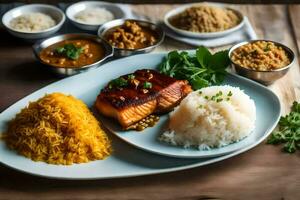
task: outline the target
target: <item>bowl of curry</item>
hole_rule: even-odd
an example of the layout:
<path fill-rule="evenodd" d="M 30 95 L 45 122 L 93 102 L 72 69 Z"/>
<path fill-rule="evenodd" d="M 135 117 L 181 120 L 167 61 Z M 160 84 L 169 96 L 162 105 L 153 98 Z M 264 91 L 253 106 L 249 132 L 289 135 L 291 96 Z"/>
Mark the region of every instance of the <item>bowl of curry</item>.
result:
<path fill-rule="evenodd" d="M 153 23 L 146 21 L 137 20 L 131 19 L 118 19 L 106 23 L 101 26 L 98 31 L 98 36 L 108 42 L 114 49 L 114 56 L 120 57 L 123 56 L 127 56 L 141 53 L 145 53 L 149 52 L 153 50 L 163 42 L 165 35 L 163 29 L 159 26 Z"/>
<path fill-rule="evenodd" d="M 61 35 L 50 38 L 38 43 L 33 46 L 34 53 L 37 59 L 42 63 L 50 67 L 54 71 L 59 74 L 64 75 L 72 75 L 86 71 L 97 67 L 101 65 L 105 60 L 113 55 L 113 50 L 111 46 L 104 40 L 93 35 L 87 34 L 64 34 L 66 35 Z"/>

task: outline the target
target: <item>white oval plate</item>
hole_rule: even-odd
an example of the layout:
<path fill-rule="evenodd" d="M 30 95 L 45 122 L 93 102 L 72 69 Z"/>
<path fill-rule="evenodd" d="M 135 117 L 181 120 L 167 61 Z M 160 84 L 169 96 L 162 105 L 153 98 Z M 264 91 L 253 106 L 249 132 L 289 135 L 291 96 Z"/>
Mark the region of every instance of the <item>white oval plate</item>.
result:
<path fill-rule="evenodd" d="M 229 8 L 227 9 L 230 9 L 237 13 L 242 19 L 240 23 L 237 25 L 229 29 L 222 31 L 217 32 L 203 33 L 193 32 L 181 29 L 175 27 L 169 22 L 169 18 L 182 12 L 186 9 L 197 5 L 202 5 L 198 3 L 194 3 L 196 4 L 192 4 L 181 6 L 170 11 L 164 16 L 164 22 L 166 25 L 168 27 L 175 32 L 183 36 L 195 38 L 211 38 L 222 37 L 233 32 L 238 30 L 243 26 L 245 22 L 245 18 L 244 17 L 239 11 Z M 205 3 L 205 5 L 209 5 L 223 8 L 227 8 L 224 4 L 214 3 Z"/>
<path fill-rule="evenodd" d="M 112 155 L 106 159 L 83 164 L 75 164 L 71 166 L 63 166 L 48 164 L 41 162 L 35 162 L 29 159 L 19 155 L 15 152 L 8 149 L 3 141 L 0 141 L 0 163 L 20 171 L 31 174 L 50 178 L 63 179 L 101 179 L 127 177 L 163 173 L 181 170 L 205 165 L 223 160 L 239 154 L 252 148 L 264 140 L 271 132 L 278 122 L 280 113 L 280 105 L 277 97 L 269 90 L 263 86 L 247 79 L 237 76 L 230 75 L 227 80 L 234 85 L 237 85 L 244 89 L 256 102 L 258 110 L 258 127 L 250 144 L 243 148 L 227 155 L 214 158 L 190 159 L 185 159 L 173 158 L 150 153 L 136 148 L 123 142 L 112 134 L 108 134 L 112 139 L 114 151 Z M 76 97 L 82 99 L 91 108 L 99 92 L 111 79 L 142 68 L 158 65 L 166 53 L 159 54 L 147 54 L 128 57 L 111 62 L 104 65 L 97 69 L 61 80 L 39 90 L 24 98 L 8 108 L 0 114 L 0 134 L 6 130 L 7 122 L 13 118 L 17 113 L 31 101 L 36 100 L 41 97 L 46 93 L 57 92 L 61 92 L 74 95 Z M 145 135 L 140 132 L 135 135 Z"/>

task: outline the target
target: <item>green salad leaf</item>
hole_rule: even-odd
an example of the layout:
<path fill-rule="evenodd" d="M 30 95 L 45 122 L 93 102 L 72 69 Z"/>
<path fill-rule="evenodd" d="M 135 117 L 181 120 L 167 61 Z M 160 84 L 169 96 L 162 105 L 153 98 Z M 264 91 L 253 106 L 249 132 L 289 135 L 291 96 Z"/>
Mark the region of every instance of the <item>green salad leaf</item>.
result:
<path fill-rule="evenodd" d="M 284 144 L 283 149 L 284 151 L 288 153 L 292 153 L 296 152 L 297 149 L 300 149 L 300 103 L 294 101 L 291 110 L 291 112 L 287 115 L 280 118 L 278 130 L 273 132 L 270 136 L 267 141 L 268 144 Z"/>
<path fill-rule="evenodd" d="M 70 43 L 69 44 L 65 44 L 65 45 L 61 47 L 57 47 L 55 50 L 56 53 L 64 56 L 70 59 L 74 60 L 78 59 L 80 55 L 83 51 L 83 48 L 81 47 L 76 47 L 74 44 Z"/>
<path fill-rule="evenodd" d="M 181 79 L 188 80 L 194 90 L 213 85 L 217 85 L 222 83 L 227 73 L 225 69 L 229 66 L 230 62 L 228 55 L 228 50 L 218 52 L 212 55 L 209 50 L 201 45 L 196 51 L 194 55 L 189 54 L 184 51 L 174 51 L 170 52 L 159 66 L 159 71 L 162 73 L 177 79 Z"/>

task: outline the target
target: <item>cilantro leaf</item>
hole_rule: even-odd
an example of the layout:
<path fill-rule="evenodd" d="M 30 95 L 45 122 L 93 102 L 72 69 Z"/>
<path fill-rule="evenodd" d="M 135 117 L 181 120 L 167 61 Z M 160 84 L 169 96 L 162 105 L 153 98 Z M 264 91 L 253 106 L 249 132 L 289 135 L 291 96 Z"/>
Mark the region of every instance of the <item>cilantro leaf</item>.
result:
<path fill-rule="evenodd" d="M 83 51 L 83 48 L 81 47 L 76 47 L 74 44 L 70 43 L 69 44 L 65 44 L 65 45 L 61 47 L 57 47 L 55 50 L 56 53 L 64 56 L 70 59 L 74 60 L 78 59 L 80 55 Z"/>
<path fill-rule="evenodd" d="M 287 115 L 280 118 L 278 130 L 273 132 L 269 137 L 267 141 L 267 144 L 284 144 L 283 149 L 285 152 L 289 153 L 293 153 L 297 151 L 297 149 L 300 149 L 300 103 L 294 101 L 291 110 L 291 112 Z"/>

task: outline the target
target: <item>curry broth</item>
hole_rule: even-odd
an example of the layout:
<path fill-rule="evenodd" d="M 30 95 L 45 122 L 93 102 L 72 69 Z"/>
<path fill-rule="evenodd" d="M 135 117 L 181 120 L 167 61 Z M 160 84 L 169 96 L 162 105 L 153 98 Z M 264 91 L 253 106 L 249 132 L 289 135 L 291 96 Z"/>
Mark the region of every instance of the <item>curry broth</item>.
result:
<path fill-rule="evenodd" d="M 98 61 L 104 57 L 105 56 L 105 52 L 103 47 L 98 43 L 94 41 L 86 39 L 79 39 L 75 40 L 65 40 L 54 44 L 42 50 L 39 56 L 42 61 L 56 67 L 63 67 L 68 68 L 81 67 L 87 65 L 92 64 Z M 78 48 L 82 48 L 82 51 L 77 59 L 71 59 L 64 55 L 62 55 L 56 52 L 56 48 L 62 47 L 67 44 L 72 44 Z"/>

